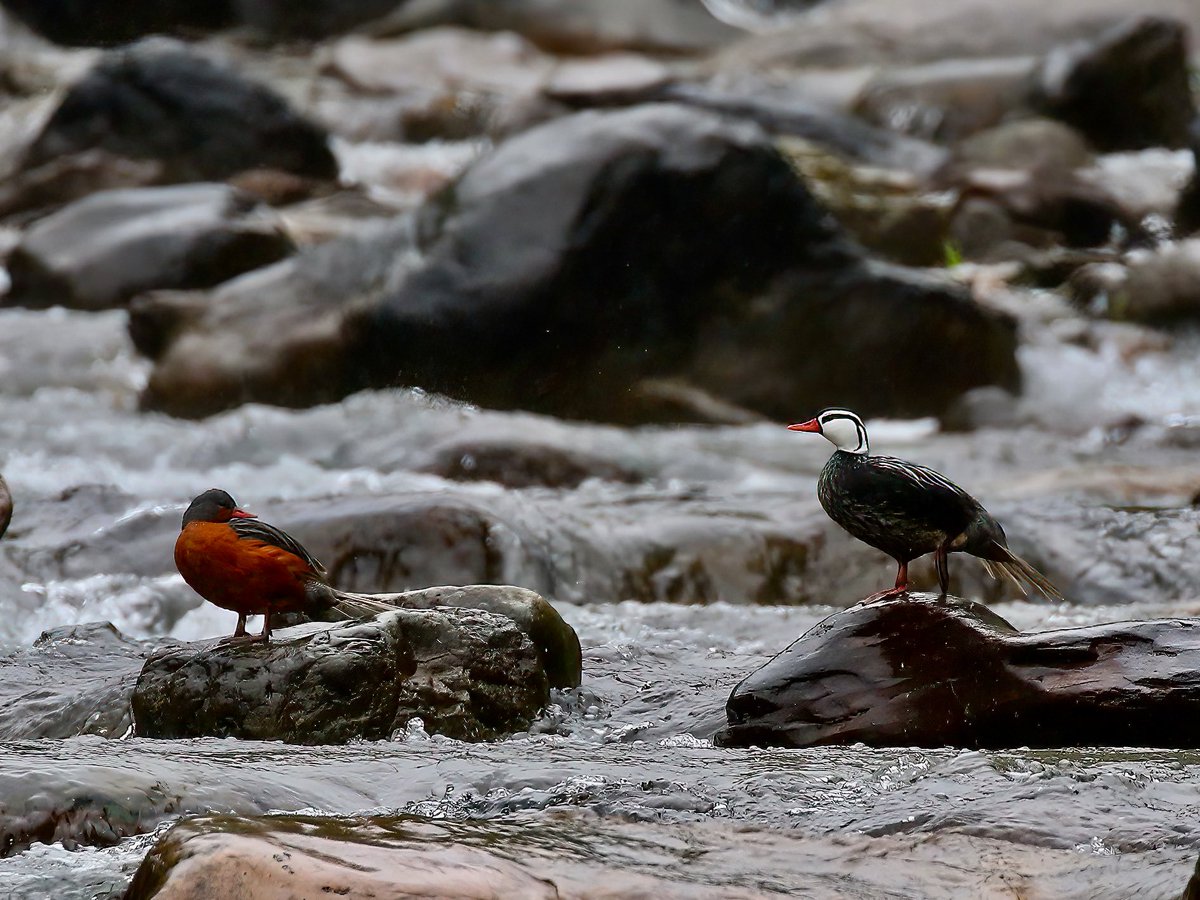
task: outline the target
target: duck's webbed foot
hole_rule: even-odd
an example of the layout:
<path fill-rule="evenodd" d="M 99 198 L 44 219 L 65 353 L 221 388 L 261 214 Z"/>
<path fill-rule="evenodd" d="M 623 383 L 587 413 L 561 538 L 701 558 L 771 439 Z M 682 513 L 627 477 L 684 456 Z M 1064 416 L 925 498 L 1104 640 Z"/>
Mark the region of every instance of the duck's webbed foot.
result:
<path fill-rule="evenodd" d="M 908 592 L 907 562 L 898 562 L 898 570 L 894 588 L 877 592 L 861 600 L 857 605 L 862 605 L 902 595 Z"/>

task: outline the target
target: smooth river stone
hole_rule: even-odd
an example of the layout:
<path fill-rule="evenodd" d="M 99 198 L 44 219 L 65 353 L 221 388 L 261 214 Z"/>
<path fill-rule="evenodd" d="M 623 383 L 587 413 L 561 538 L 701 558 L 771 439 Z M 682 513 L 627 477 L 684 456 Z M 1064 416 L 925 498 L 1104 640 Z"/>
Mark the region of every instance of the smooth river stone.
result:
<path fill-rule="evenodd" d="M 622 817 L 555 811 L 515 819 L 472 821 L 430 820 L 407 815 L 354 818 L 299 816 L 208 816 L 185 820 L 166 833 L 145 857 L 125 897 L 129 900 L 204 900 L 250 896 L 258 900 L 321 900 L 328 897 L 376 898 L 557 898 L 577 900 L 654 897 L 658 900 L 745 900 L 752 898 L 802 897 L 813 900 L 877 897 L 955 900 L 966 897 L 1052 897 L 1058 900 L 1095 900 L 1100 897 L 1177 897 L 1190 876 L 1192 850 L 1174 848 L 1129 854 L 1099 855 L 947 832 L 931 835 L 813 835 L 797 829 L 765 829 L 727 820 L 682 823 L 630 821 Z"/>
<path fill-rule="evenodd" d="M 929 594 L 914 594 L 849 608 L 825 619 L 735 688 L 727 704 L 728 725 L 714 739 L 719 746 L 803 746 L 861 743 L 874 746 L 948 746 L 973 748 L 1125 746 L 1200 748 L 1200 620 L 1157 620 L 1125 622 L 1024 634 L 980 604 L 952 597 L 946 603 Z"/>

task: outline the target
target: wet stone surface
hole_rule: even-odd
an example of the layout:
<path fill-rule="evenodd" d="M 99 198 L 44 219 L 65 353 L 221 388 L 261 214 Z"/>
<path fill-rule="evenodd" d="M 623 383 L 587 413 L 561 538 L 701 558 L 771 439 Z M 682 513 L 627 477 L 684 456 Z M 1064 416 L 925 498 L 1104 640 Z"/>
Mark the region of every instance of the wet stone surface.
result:
<path fill-rule="evenodd" d="M 1200 621 L 1173 619 L 1116 623 L 1046 632 L 1020 633 L 984 606 L 952 597 L 944 602 L 931 595 L 906 595 L 850 608 L 823 621 L 734 689 L 727 706 L 729 725 L 715 736 L 721 746 L 777 745 L 799 747 L 830 743 L 862 743 L 874 745 L 985 747 L 1148 746 L 1191 748 L 1200 747 L 1200 729 L 1193 727 L 1200 705 Z"/>
<path fill-rule="evenodd" d="M 137 735 L 165 738 L 209 736 L 319 744 L 387 738 L 419 716 L 429 730 L 464 740 L 488 740 L 526 729 L 550 697 L 546 673 L 529 638 L 509 619 L 473 609 L 398 610 L 369 621 L 329 627 L 302 626 L 302 636 L 279 632 L 271 643 L 176 647 L 159 652 L 146 660 L 131 701 Z"/>

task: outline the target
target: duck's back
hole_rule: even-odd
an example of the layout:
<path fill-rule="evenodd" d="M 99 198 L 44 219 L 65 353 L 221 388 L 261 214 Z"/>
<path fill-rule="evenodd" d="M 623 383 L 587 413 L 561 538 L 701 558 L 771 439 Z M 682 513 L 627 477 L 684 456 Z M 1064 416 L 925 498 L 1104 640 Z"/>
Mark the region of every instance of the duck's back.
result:
<path fill-rule="evenodd" d="M 933 470 L 897 458 L 860 455 L 838 450 L 832 455 L 822 471 L 818 483 L 818 497 L 827 514 L 851 535 L 899 560 L 907 561 L 933 551 L 943 542 L 964 532 L 981 507 L 971 496 Z"/>

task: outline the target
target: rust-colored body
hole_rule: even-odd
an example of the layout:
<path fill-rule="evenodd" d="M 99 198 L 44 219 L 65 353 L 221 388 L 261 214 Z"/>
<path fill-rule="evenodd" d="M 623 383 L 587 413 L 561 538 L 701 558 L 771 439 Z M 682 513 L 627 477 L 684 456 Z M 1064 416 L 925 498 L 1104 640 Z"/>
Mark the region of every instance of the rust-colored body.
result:
<path fill-rule="evenodd" d="M 304 559 L 286 550 L 263 541 L 241 536 L 227 523 L 191 522 L 181 531 L 175 546 L 175 563 L 184 579 L 197 593 L 216 605 L 243 615 L 260 615 L 269 612 L 286 612 L 302 608 L 306 601 L 306 584 L 321 577 Z"/>
<path fill-rule="evenodd" d="M 176 565 L 184 580 L 201 596 L 218 606 L 239 613 L 234 638 L 247 639 L 246 616 L 260 614 L 264 616 L 263 631 L 253 639 L 270 640 L 272 614 L 311 608 L 318 595 L 327 602 L 323 568 L 300 543 L 286 533 L 239 508 L 228 492 L 213 488 L 195 498 L 185 513 L 174 553 Z"/>

